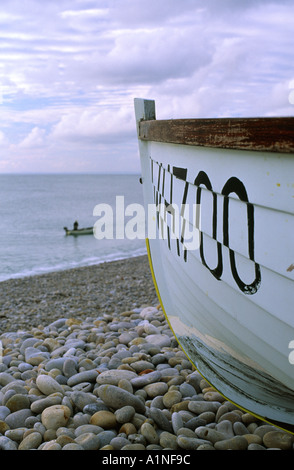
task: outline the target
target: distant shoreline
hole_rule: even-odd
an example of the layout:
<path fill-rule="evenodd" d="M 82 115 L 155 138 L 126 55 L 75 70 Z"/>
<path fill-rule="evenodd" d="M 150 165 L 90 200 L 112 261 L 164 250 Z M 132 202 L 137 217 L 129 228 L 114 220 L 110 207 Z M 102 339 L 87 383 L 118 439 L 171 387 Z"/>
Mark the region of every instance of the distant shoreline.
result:
<path fill-rule="evenodd" d="M 36 272 L 32 272 L 27 274 L 21 273 L 17 273 L 11 275 L 13 276 L 4 279 L 0 279 L 0 287 L 1 283 L 13 280 L 18 280 L 25 279 L 38 276 L 44 276 L 44 275 L 57 273 L 65 271 L 69 271 L 75 269 L 85 268 L 98 265 L 105 263 L 110 263 L 118 261 L 121 261 L 146 255 L 146 253 L 130 255 L 129 252 L 127 256 L 119 256 L 115 258 L 107 260 L 103 260 L 99 261 L 99 260 L 92 262 L 79 265 L 70 267 L 63 267 L 59 268 L 55 267 L 49 268 L 43 272 L 38 272 L 36 267 Z"/>

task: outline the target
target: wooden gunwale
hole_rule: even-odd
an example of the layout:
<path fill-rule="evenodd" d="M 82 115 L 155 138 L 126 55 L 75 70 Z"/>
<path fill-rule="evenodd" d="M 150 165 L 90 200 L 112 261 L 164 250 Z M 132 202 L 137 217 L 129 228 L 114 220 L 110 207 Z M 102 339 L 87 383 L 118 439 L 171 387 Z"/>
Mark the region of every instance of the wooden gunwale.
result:
<path fill-rule="evenodd" d="M 252 151 L 263 151 L 294 154 L 294 117 L 269 117 L 267 118 L 235 118 L 201 119 L 141 120 L 138 125 L 138 137 L 143 141 L 150 141 L 208 147 L 230 149 L 234 149 Z"/>

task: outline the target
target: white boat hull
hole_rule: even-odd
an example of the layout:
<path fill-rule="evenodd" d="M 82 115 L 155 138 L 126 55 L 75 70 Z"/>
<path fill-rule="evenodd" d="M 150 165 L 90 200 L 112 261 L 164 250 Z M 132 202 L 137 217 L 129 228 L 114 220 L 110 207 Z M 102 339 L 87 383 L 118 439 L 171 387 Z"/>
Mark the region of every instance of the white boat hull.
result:
<path fill-rule="evenodd" d="M 294 210 L 294 155 L 272 152 L 235 150 L 146 141 L 139 141 L 145 205 L 156 204 L 159 208 L 157 215 L 157 236 L 147 241 L 151 267 L 162 305 L 175 336 L 191 361 L 205 378 L 228 399 L 265 420 L 290 430 L 294 430 L 294 365 L 290 359 L 291 343 L 294 339 Z M 173 215 L 163 208 L 184 203 L 191 208 L 195 203 L 198 216 L 193 228 L 191 217 L 186 217 L 185 229 L 172 238 Z M 193 236 L 198 245 L 194 249 L 189 243 Z"/>

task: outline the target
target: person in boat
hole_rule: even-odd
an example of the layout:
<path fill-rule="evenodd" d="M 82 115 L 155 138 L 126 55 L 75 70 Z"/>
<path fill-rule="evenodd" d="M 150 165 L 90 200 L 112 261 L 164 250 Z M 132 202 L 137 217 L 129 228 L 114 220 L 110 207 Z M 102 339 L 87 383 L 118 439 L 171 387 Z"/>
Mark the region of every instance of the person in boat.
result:
<path fill-rule="evenodd" d="M 73 229 L 76 230 L 78 230 L 78 223 L 76 220 L 73 225 Z"/>

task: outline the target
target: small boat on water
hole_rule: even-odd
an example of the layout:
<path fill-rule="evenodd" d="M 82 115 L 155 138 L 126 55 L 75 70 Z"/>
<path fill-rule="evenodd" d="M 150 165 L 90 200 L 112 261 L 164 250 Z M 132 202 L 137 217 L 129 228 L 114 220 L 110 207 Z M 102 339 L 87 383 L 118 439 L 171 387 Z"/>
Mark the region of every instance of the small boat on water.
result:
<path fill-rule="evenodd" d="M 83 228 L 75 230 L 71 229 L 69 229 L 66 227 L 64 227 L 64 229 L 66 233 L 66 235 L 75 235 L 73 236 L 86 235 L 93 234 L 93 227 Z"/>
<path fill-rule="evenodd" d="M 155 101 L 135 99 L 135 107 L 145 209 L 155 205 L 155 232 L 148 227 L 147 248 L 152 274 L 159 298 L 171 328 L 184 351 L 203 377 L 225 397 L 245 410 L 281 428 L 294 433 L 294 117 L 155 120 Z"/>
<path fill-rule="evenodd" d="M 76 236 L 83 235 L 87 235 L 92 234 L 94 233 L 93 228 L 94 227 L 81 228 L 80 230 L 78 227 L 78 223 L 76 220 L 73 225 L 73 229 L 69 229 L 66 227 L 64 227 L 65 232 L 67 236 L 70 235 Z"/>

